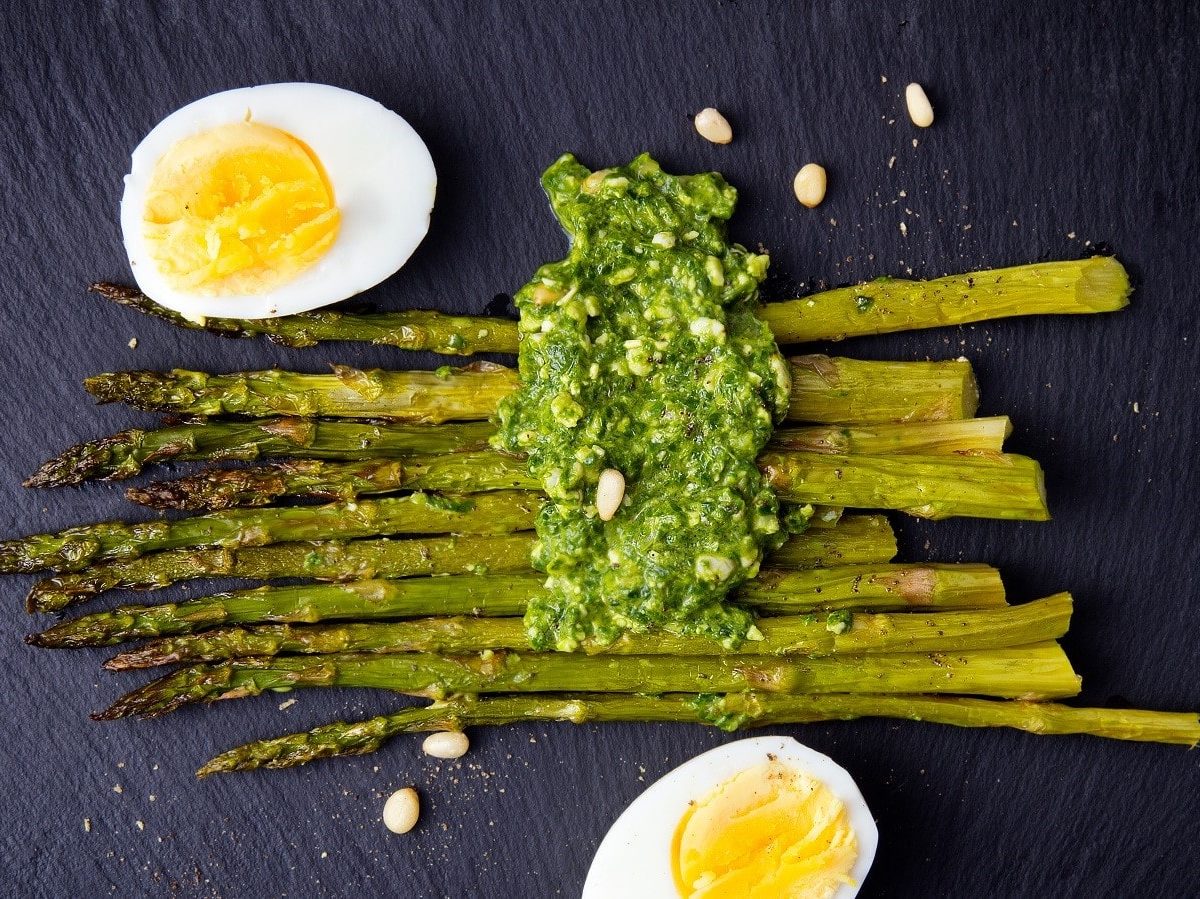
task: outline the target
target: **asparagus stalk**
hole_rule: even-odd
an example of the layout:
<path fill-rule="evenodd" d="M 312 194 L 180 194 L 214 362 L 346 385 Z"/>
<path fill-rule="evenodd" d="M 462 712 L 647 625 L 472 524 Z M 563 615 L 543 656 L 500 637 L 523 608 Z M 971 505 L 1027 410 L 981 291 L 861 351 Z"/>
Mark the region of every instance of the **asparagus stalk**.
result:
<path fill-rule="evenodd" d="M 192 548 L 162 551 L 54 576 L 36 583 L 26 599 L 29 611 L 56 612 L 111 589 L 150 590 L 187 580 L 220 577 L 272 580 L 283 578 L 303 578 L 321 581 L 342 581 L 434 575 L 528 572 L 533 537 L 526 533 L 401 539 L 384 538 L 341 541 L 301 542 L 229 548 Z M 813 542 L 815 555 L 822 547 L 827 554 L 818 558 L 840 558 L 845 554 L 869 555 L 852 561 L 887 561 L 894 556 L 894 535 L 889 529 L 877 531 L 867 524 L 851 526 L 839 541 L 832 533 Z M 784 546 L 790 558 L 803 551 Z M 888 558 L 881 558 L 890 546 L 893 550 Z"/>
<path fill-rule="evenodd" d="M 56 534 L 46 534 L 0 542 L 0 572 L 29 572 L 41 570 L 76 571 L 94 563 L 133 558 L 159 550 L 206 546 L 230 548 L 300 540 L 344 539 L 380 535 L 424 533 L 459 533 L 496 534 L 531 529 L 541 499 L 530 493 L 499 491 L 467 497 L 417 493 L 403 497 L 306 507 L 231 510 L 172 521 L 161 520 L 135 524 L 109 522 L 73 528 Z"/>
<path fill-rule="evenodd" d="M 466 422 L 438 425 L 336 421 L 284 417 L 250 421 L 209 421 L 180 424 L 153 430 L 133 429 L 108 437 L 75 445 L 40 467 L 24 484 L 28 487 L 45 487 L 77 484 L 92 478 L 118 480 L 134 476 L 150 464 L 171 461 L 220 460 L 250 461 L 281 456 L 312 459 L 399 458 L 416 453 L 442 453 L 485 448 L 495 428 L 488 422 Z"/>
<path fill-rule="evenodd" d="M 518 387 L 517 372 L 501 366 L 480 363 L 464 368 L 443 367 L 436 372 L 422 371 L 393 372 L 378 370 L 367 371 L 336 365 L 332 374 L 314 375 L 275 370 L 219 375 L 177 369 L 169 372 L 133 371 L 103 374 L 85 379 L 85 387 L 100 403 L 125 402 L 141 409 L 182 415 L 270 417 L 274 416 L 376 418 L 417 423 L 438 423 L 450 420 L 477 420 L 490 418 L 500 400 Z"/>
<path fill-rule="evenodd" d="M 751 692 L 731 694 L 674 694 L 651 696 L 590 694 L 558 695 L 502 695 L 478 699 L 460 698 L 402 710 L 362 721 L 332 723 L 312 730 L 253 742 L 221 753 L 199 769 L 197 776 L 262 768 L 290 768 L 319 759 L 368 754 L 376 751 L 390 738 L 400 734 L 462 729 L 475 726 L 498 726 L 512 723 L 553 721 L 577 724 L 620 721 L 704 723 L 728 731 L 761 726 L 884 717 L 968 727 L 1009 727 L 1037 734 L 1085 734 L 1114 739 L 1195 746 L 1200 742 L 1200 721 L 1196 714 L 1123 709 L 1077 708 L 1049 702 L 1003 701 L 952 696 L 857 694 L 784 695 Z"/>
<path fill-rule="evenodd" d="M 158 605 L 131 605 L 66 620 L 26 640 L 35 646 L 58 647 L 109 645 L 133 639 L 191 633 L 213 626 L 264 623 L 315 623 L 320 621 L 381 619 L 468 615 L 499 617 L 523 615 L 528 601 L 542 590 L 544 575 L 532 573 L 472 575 L 361 581 L 345 584 L 307 584 L 253 589 Z M 1003 586 L 996 570 L 984 565 L 874 565 L 767 572 L 743 587 L 735 598 L 768 612 L 785 614 L 821 610 L 867 609 L 880 610 L 989 608 L 1004 605 Z"/>
<path fill-rule="evenodd" d="M 1086 313 L 1116 310 L 1126 305 L 1130 286 L 1123 268 L 1117 260 L 1097 257 L 1089 260 L 1044 263 L 942 278 L 926 282 L 884 279 L 862 285 L 821 292 L 797 300 L 768 304 L 759 313 L 773 330 L 779 343 L 837 339 L 849 336 L 957 324 L 1017 315 Z M 459 354 L 488 351 L 515 352 L 518 344 L 515 322 L 496 318 L 446 316 L 435 312 L 404 312 L 357 314 L 323 311 L 263 320 L 208 319 L 198 324 L 160 306 L 133 288 L 101 283 L 90 288 L 104 297 L 183 327 L 206 330 L 230 337 L 265 336 L 286 346 L 310 346 L 320 341 L 364 341 L 410 349 Z"/>
<path fill-rule="evenodd" d="M 734 595 L 734 599 L 768 614 L 785 614 L 802 610 L 866 610 L 885 611 L 915 609 L 982 609 L 1005 605 L 1005 590 L 998 571 L 989 565 L 968 563 L 950 564 L 925 563 L 921 564 L 887 564 L 792 570 L 764 570 L 759 576 L 743 585 Z"/>
<path fill-rule="evenodd" d="M 310 375 L 276 370 L 218 375 L 182 370 L 168 372 L 134 371 L 102 374 L 86 379 L 85 387 L 100 403 L 124 402 L 146 410 L 182 415 L 270 417 L 282 415 L 305 417 L 372 418 L 431 423 L 489 418 L 501 398 L 517 387 L 517 372 L 500 366 L 482 364 L 461 369 L 443 368 L 438 372 L 366 371 L 342 367 L 327 375 Z M 930 362 L 869 362 L 816 355 L 790 360 L 793 381 L 789 415 L 792 419 L 820 423 L 872 423 L 902 421 L 953 420 L 972 417 L 978 404 L 978 389 L 969 363 L 962 361 Z"/>
<path fill-rule="evenodd" d="M 1023 699 L 1052 698 L 1077 695 L 1079 680 L 1059 645 L 1051 643 L 1024 647 L 963 652 L 821 657 L 801 659 L 730 655 L 702 656 L 592 656 L 570 653 L 523 654 L 499 652 L 452 656 L 417 653 L 391 654 L 342 654 L 256 658 L 183 668 L 128 693 L 94 719 L 111 720 L 135 715 L 152 718 L 189 704 L 257 695 L 266 690 L 329 686 L 375 688 L 438 699 L 461 693 L 593 691 L 606 693 L 737 692 L 751 690 L 788 694 L 823 693 L 953 693 Z"/>
<path fill-rule="evenodd" d="M 1063 593 L 1019 606 L 969 611 L 886 614 L 854 614 L 847 625 L 841 617 L 833 627 L 824 616 L 794 615 L 762 619 L 757 626 L 762 638 L 743 642 L 738 651 L 742 655 L 813 656 L 907 652 L 948 652 L 1017 646 L 1054 640 L 1066 634 L 1072 607 L 1071 595 Z M 533 650 L 520 618 L 446 617 L 403 621 L 318 625 L 273 624 L 219 629 L 197 634 L 163 638 L 116 656 L 104 665 L 111 671 L 179 663 L 214 662 L 249 657 L 350 652 L 462 654 L 490 650 Z M 666 633 L 625 634 L 613 644 L 583 647 L 587 652 L 626 655 L 712 655 L 727 652 L 720 644 L 707 638 Z"/>
<path fill-rule="evenodd" d="M 798 503 L 818 503 L 901 510 L 936 519 L 960 514 L 980 517 L 1045 519 L 1047 515 L 1040 466 L 1024 457 L 991 453 L 967 457 L 951 454 L 888 456 L 838 455 L 779 449 L 762 455 L 760 465 L 781 498 Z M 391 493 L 406 489 L 444 490 L 465 493 L 515 488 L 539 489 L 540 483 L 525 471 L 523 460 L 490 450 L 399 460 L 373 460 L 358 462 L 329 462 L 310 460 L 239 469 L 215 470 L 128 491 L 129 498 L 154 508 L 196 511 L 267 505 L 285 497 L 328 500 Z"/>
<path fill-rule="evenodd" d="M 527 472 L 525 459 L 493 451 L 482 451 L 411 457 L 405 459 L 334 462 L 315 460 L 296 460 L 246 468 L 208 470 L 198 474 L 125 491 L 129 500 L 156 509 L 203 511 L 268 505 L 285 496 L 330 501 L 413 489 L 472 493 L 511 489 L 541 490 L 541 482 Z"/>
<path fill-rule="evenodd" d="M 278 544 L 256 547 L 168 550 L 57 575 L 34 584 L 26 602 L 30 611 L 57 611 L 113 589 L 158 589 L 183 580 L 214 577 L 232 577 L 265 580 L 296 577 L 324 581 L 341 581 L 433 575 L 495 573 L 528 571 L 533 538 L 524 534 L 395 539 L 389 538 Z M 890 562 L 897 552 L 895 535 L 885 516 L 844 516 L 834 529 L 813 525 L 803 534 L 792 538 L 767 558 L 770 565 L 786 569 Z"/>
<path fill-rule="evenodd" d="M 778 451 L 767 451 L 757 462 L 780 499 L 811 503 L 835 503 L 846 506 L 900 510 L 916 516 L 938 519 L 953 516 L 1033 520 L 1049 520 L 1042 470 L 1036 460 L 1013 454 L 987 454 L 976 456 L 860 456 Z"/>
<path fill-rule="evenodd" d="M 325 310 L 266 319 L 247 320 L 223 318 L 207 318 L 200 322 L 189 319 L 156 303 L 134 288 L 108 283 L 95 283 L 90 289 L 106 298 L 182 327 L 206 331 L 227 337 L 248 337 L 265 336 L 273 342 L 290 347 L 311 347 L 322 341 L 362 341 L 410 350 L 425 350 L 448 355 L 468 355 L 479 352 L 515 352 L 517 345 L 517 322 L 506 319 L 472 316 L 453 316 L 431 311 L 409 311 L 357 314 Z"/>
<path fill-rule="evenodd" d="M 886 278 L 864 284 L 827 291 L 810 297 L 763 305 L 758 314 L 771 327 L 778 343 L 784 344 L 970 323 L 989 319 L 1036 314 L 1079 314 L 1114 311 L 1126 307 L 1131 287 L 1125 269 L 1115 258 L 1095 257 L 1083 260 L 1041 263 L 919 281 Z"/>
<path fill-rule="evenodd" d="M 216 470 L 127 490 L 128 499 L 151 508 L 196 511 L 267 505 L 281 497 L 292 496 L 332 500 L 402 489 L 473 492 L 501 489 L 540 489 L 540 483 L 528 473 L 523 458 L 482 450 L 454 454 L 404 455 L 402 462 L 387 454 L 365 459 L 357 440 L 338 459 L 354 460 L 341 464 L 304 461 L 230 470 Z M 1012 427 L 1007 416 L 964 420 L 881 424 L 870 426 L 822 425 L 781 429 L 772 437 L 772 446 L 780 450 L 863 455 L 898 454 L 934 454 L 999 452 Z M 372 425 L 376 432 L 392 427 L 418 431 L 420 426 Z M 474 423 L 441 426 L 444 430 L 474 428 Z M 322 422 L 323 426 L 358 428 L 358 424 Z M 289 422 L 304 426 L 304 419 L 285 419 Z M 26 486 L 44 486 L 35 482 L 37 474 Z"/>
<path fill-rule="evenodd" d="M 840 454 L 885 455 L 898 454 L 907 455 L 1002 452 L 1004 442 L 1011 433 L 1011 422 L 1005 415 L 956 421 L 938 421 L 835 426 L 831 425 L 778 429 L 771 440 L 772 448 Z"/>
<path fill-rule="evenodd" d="M 835 567 L 842 565 L 866 564 L 888 562 L 895 558 L 897 551 L 895 533 L 884 515 L 846 515 L 832 528 L 817 527 L 814 523 L 802 534 L 791 538 L 780 548 L 767 556 L 765 564 L 779 568 Z"/>
<path fill-rule="evenodd" d="M 973 418 L 978 405 L 979 391 L 970 363 L 965 360 L 929 362 L 888 362 L 864 361 L 821 355 L 807 355 L 790 359 L 792 385 L 789 418 L 817 423 L 862 425 L 891 422 L 944 421 Z"/>
<path fill-rule="evenodd" d="M 40 633 L 26 637 L 28 644 L 46 647 L 104 646 L 139 638 L 191 633 L 215 626 L 267 622 L 304 623 L 337 620 L 404 618 L 454 615 L 521 616 L 530 597 L 540 590 L 545 576 L 525 573 L 431 577 L 360 581 L 344 584 L 305 584 L 282 587 L 264 587 L 157 605 L 128 605 L 63 621 Z"/>

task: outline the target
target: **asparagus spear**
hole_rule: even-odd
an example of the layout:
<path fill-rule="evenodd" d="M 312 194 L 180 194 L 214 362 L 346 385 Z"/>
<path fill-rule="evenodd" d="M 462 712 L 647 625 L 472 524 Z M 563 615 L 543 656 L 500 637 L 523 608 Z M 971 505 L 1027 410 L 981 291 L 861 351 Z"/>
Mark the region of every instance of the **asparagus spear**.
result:
<path fill-rule="evenodd" d="M 979 391 L 970 363 L 965 360 L 929 362 L 888 362 L 864 361 L 821 355 L 807 355 L 790 359 L 792 386 L 789 415 L 791 419 L 820 423 L 863 425 L 889 422 L 946 421 L 972 418 L 978 406 Z"/>
<path fill-rule="evenodd" d="M 885 278 L 857 286 L 835 289 L 806 298 L 764 305 L 758 314 L 773 330 L 778 343 L 783 344 L 969 323 L 1004 317 L 1037 314 L 1074 314 L 1116 311 L 1128 305 L 1129 279 L 1123 267 L 1115 258 L 1095 257 L 1083 260 L 1041 263 L 920 281 Z"/>
<path fill-rule="evenodd" d="M 119 480 L 138 474 L 146 465 L 168 461 L 227 460 L 249 461 L 280 456 L 323 459 L 374 458 L 398 458 L 417 453 L 440 453 L 485 448 L 495 428 L 488 422 L 466 422 L 438 425 L 333 421 L 282 417 L 251 421 L 209 421 L 180 424 L 153 430 L 133 429 L 108 437 L 75 445 L 40 467 L 24 484 L 28 487 L 44 487 L 76 484 L 94 478 Z"/>
<path fill-rule="evenodd" d="M 319 621 L 477 614 L 500 617 L 522 615 L 529 598 L 540 589 L 545 576 L 524 573 L 430 577 L 360 581 L 344 584 L 306 584 L 282 587 L 264 587 L 157 605 L 129 605 L 60 622 L 49 629 L 25 638 L 29 644 L 46 647 L 69 647 L 110 645 L 133 639 L 195 632 L 219 625 L 272 622 L 314 623 Z"/>
<path fill-rule="evenodd" d="M 403 497 L 306 507 L 232 510 L 173 521 L 160 520 L 136 524 L 112 522 L 77 527 L 55 534 L 46 534 L 0 542 L 0 572 L 30 572 L 45 569 L 74 572 L 94 563 L 137 557 L 153 551 L 198 546 L 231 547 L 254 546 L 287 541 L 333 539 L 409 533 L 462 533 L 495 534 L 530 529 L 541 501 L 536 495 L 521 492 L 500 491 L 465 497 L 417 493 Z"/>
<path fill-rule="evenodd" d="M 90 289 L 106 298 L 182 327 L 206 331 L 228 337 L 249 337 L 264 336 L 276 343 L 290 347 L 311 347 L 322 341 L 360 341 L 412 350 L 423 350 L 452 355 L 468 355 L 479 352 L 515 352 L 517 345 L 517 322 L 506 319 L 472 316 L 453 316 L 431 311 L 411 311 L 353 314 L 332 310 L 323 310 L 267 319 L 247 320 L 223 318 L 207 318 L 200 322 L 189 319 L 156 303 L 134 288 L 108 283 L 94 283 Z"/>
<path fill-rule="evenodd" d="M 530 598 L 541 591 L 545 576 L 532 572 L 521 574 L 468 575 L 361 581 L 345 584 L 313 584 L 259 588 L 158 605 L 129 605 L 64 621 L 26 640 L 35 646 L 58 647 L 110 645 L 132 639 L 190 633 L 212 626 L 261 623 L 313 623 L 321 621 L 405 618 L 471 614 L 498 617 L 522 615 Z M 899 610 L 914 608 L 973 609 L 1004 605 L 1003 586 L 996 570 L 984 565 L 875 565 L 768 572 L 742 587 L 736 598 L 770 613 L 852 609 Z"/>
<path fill-rule="evenodd" d="M 843 565 L 890 562 L 897 554 L 896 535 L 884 515 L 847 515 L 842 517 L 835 528 L 822 528 L 812 524 L 803 534 L 790 538 L 780 549 L 768 554 L 765 564 L 779 568 L 833 567 Z"/>
<path fill-rule="evenodd" d="M 848 620 L 838 617 L 832 627 L 826 616 L 793 615 L 762 619 L 757 625 L 762 639 L 746 640 L 737 651 L 743 655 L 799 655 L 812 656 L 931 651 L 946 652 L 1025 645 L 1057 639 L 1066 633 L 1072 606 L 1071 595 L 1063 593 L 1019 606 L 969 611 L 855 614 Z M 317 625 L 272 624 L 219 629 L 192 635 L 163 638 L 113 657 L 104 666 L 112 671 L 177 663 L 214 662 L 246 657 L 349 652 L 416 652 L 460 654 L 490 650 L 532 650 L 521 618 L 445 617 L 403 621 Z M 727 652 L 720 644 L 707 638 L 663 633 L 627 634 L 608 646 L 584 646 L 587 652 L 628 655 L 712 655 Z"/>
<path fill-rule="evenodd" d="M 732 694 L 674 694 L 651 696 L 590 694 L 554 695 L 547 694 L 503 695 L 478 699 L 458 698 L 403 710 L 363 721 L 332 723 L 312 730 L 253 742 L 221 753 L 198 770 L 199 778 L 218 773 L 299 766 L 318 759 L 369 754 L 379 749 L 389 738 L 401 734 L 528 722 L 554 721 L 578 724 L 616 721 L 704 723 L 729 731 L 751 727 L 876 717 L 887 717 L 967 727 L 1009 727 L 1037 734 L 1088 734 L 1105 738 L 1195 746 L 1200 742 L 1200 721 L 1196 714 L 1123 709 L 1077 708 L 1049 702 L 1003 701 L 952 696 L 857 694 L 784 695 L 749 692 Z"/>
<path fill-rule="evenodd" d="M 120 560 L 38 581 L 27 596 L 28 611 L 56 612 L 111 589 L 149 590 L 196 578 L 230 577 L 266 580 L 296 577 L 328 582 L 432 575 L 528 572 L 533 537 L 526 533 L 398 539 L 384 538 L 343 541 L 300 542 L 229 548 L 191 548 L 162 551 L 127 560 Z M 830 555 L 819 558 L 840 558 L 846 554 L 873 555 L 848 561 L 887 561 L 894 556 L 894 534 L 887 530 L 856 524 L 839 540 L 830 535 L 812 543 Z M 790 556 L 801 552 L 792 547 Z"/>
<path fill-rule="evenodd" d="M 873 456 L 815 453 L 776 449 L 761 456 L 760 466 L 781 498 L 796 503 L 822 503 L 870 508 L 899 509 L 924 517 L 941 518 L 955 515 L 1043 520 L 1048 517 L 1040 466 L 1027 457 L 990 453 L 966 457 L 954 454 Z M 132 500 L 154 508 L 199 511 L 267 505 L 283 497 L 331 500 L 417 489 L 471 493 L 513 488 L 540 489 L 540 483 L 525 471 L 524 461 L 492 450 L 395 460 L 372 460 L 357 462 L 296 461 L 242 469 L 216 470 L 127 491 Z"/>
<path fill-rule="evenodd" d="M 342 499 L 394 489 L 474 492 L 505 489 L 540 490 L 541 484 L 527 473 L 523 459 L 486 450 L 450 455 L 407 455 L 401 463 L 382 453 L 375 459 L 358 460 L 359 447 L 343 453 L 343 466 L 304 461 L 225 471 L 215 470 L 125 491 L 128 499 L 151 508 L 195 511 L 236 508 L 242 505 L 266 505 L 284 496 Z M 848 455 L 1000 453 L 1013 425 L 1005 416 L 958 421 L 923 421 L 863 426 L 821 425 L 783 428 L 772 436 L 774 449 Z M 474 427 L 467 424 L 444 427 Z"/>
<path fill-rule="evenodd" d="M 496 365 L 476 366 L 460 369 L 443 368 L 437 372 L 362 371 L 339 366 L 329 375 L 309 375 L 275 370 L 219 375 L 182 370 L 168 372 L 134 371 L 102 374 L 86 379 L 85 387 L 101 403 L 121 401 L 146 410 L 183 415 L 216 415 L 374 418 L 428 423 L 489 418 L 500 399 L 517 387 L 517 372 Z M 816 423 L 873 423 L 899 421 L 953 420 L 972 417 L 978 404 L 978 388 L 969 362 L 869 362 L 815 355 L 790 360 L 793 381 L 789 417 Z"/>
<path fill-rule="evenodd" d="M 1117 310 L 1126 305 L 1130 284 L 1122 266 L 1114 259 L 1096 257 L 1088 260 L 1044 263 L 948 277 L 926 282 L 884 279 L 862 285 L 816 293 L 800 299 L 764 305 L 759 314 L 771 327 L 779 343 L 836 339 L 848 336 L 951 325 L 1016 315 L 1085 313 Z M 326 311 L 262 320 L 210 319 L 198 324 L 158 305 L 133 288 L 99 282 L 90 289 L 114 301 L 186 328 L 202 329 L 230 337 L 264 336 L 288 346 L 310 346 L 319 341 L 351 340 L 445 353 L 516 352 L 518 335 L 513 321 L 478 317 L 452 317 L 433 312 L 354 314 Z"/>
<path fill-rule="evenodd" d="M 500 399 L 518 387 L 516 371 L 496 365 L 480 363 L 464 368 L 443 367 L 436 372 L 422 371 L 393 372 L 378 370 L 367 371 L 336 365 L 332 374 L 314 375 L 275 370 L 219 375 L 177 369 L 169 372 L 133 371 L 103 374 L 85 379 L 85 387 L 100 403 L 125 402 L 142 409 L 182 415 L 214 416 L 218 415 L 377 418 L 419 423 L 486 419 L 493 414 Z"/>
<path fill-rule="evenodd" d="M 283 497 L 329 500 L 350 500 L 358 496 L 395 492 L 402 489 L 437 490 L 470 493 L 509 489 L 541 490 L 541 482 L 527 472 L 525 459 L 493 451 L 482 451 L 411 457 L 405 459 L 340 462 L 297 460 L 239 469 L 215 469 L 126 491 L 128 499 L 151 508 L 200 511 L 268 505 Z"/>
<path fill-rule="evenodd" d="M 901 454 L 917 455 L 932 454 L 1002 452 L 1004 442 L 1011 433 L 1011 421 L 1005 416 L 999 416 L 949 421 L 925 421 L 868 425 L 833 425 L 785 428 L 777 430 L 772 437 L 771 448 L 842 454 L 882 455 Z"/>
<path fill-rule="evenodd" d="M 112 720 L 133 715 L 151 717 L 171 712 L 187 704 L 253 696 L 267 690 L 328 686 L 377 688 L 437 699 L 459 693 L 594 691 L 611 693 L 732 692 L 755 690 L 773 693 L 954 693 L 1026 699 L 1076 696 L 1079 680 L 1059 645 L 1052 643 L 1024 647 L 961 652 L 822 657 L 801 659 L 728 655 L 706 656 L 592 656 L 570 653 L 522 654 L 499 652 L 452 656 L 417 653 L 392 654 L 342 654 L 256 658 L 183 668 L 128 693 L 94 719 Z"/>
<path fill-rule="evenodd" d="M 901 610 L 916 608 L 980 609 L 1005 605 L 1005 591 L 998 571 L 989 565 L 968 563 L 950 564 L 906 564 L 900 563 L 793 570 L 765 570 L 734 593 L 734 599 L 770 614 L 788 613 L 803 609 Z"/>
<path fill-rule="evenodd" d="M 375 539 L 275 544 L 259 547 L 169 550 L 53 576 L 34 585 L 26 602 L 30 611 L 55 612 L 111 589 L 159 589 L 180 581 L 209 577 L 233 577 L 267 580 L 293 577 L 327 581 L 340 581 L 434 575 L 528 571 L 533 538 L 525 534 L 508 534 L 402 539 Z M 835 529 L 813 526 L 803 534 L 792 538 L 767 558 L 770 565 L 785 569 L 889 562 L 897 554 L 895 535 L 884 515 L 843 517 Z"/>
<path fill-rule="evenodd" d="M 864 456 L 774 451 L 767 451 L 757 463 L 780 498 L 797 502 L 830 503 L 861 508 L 897 509 L 913 515 L 937 519 L 955 516 L 1034 520 L 1049 520 L 1042 470 L 1036 460 L 1013 454 L 987 454 L 976 456 Z"/>

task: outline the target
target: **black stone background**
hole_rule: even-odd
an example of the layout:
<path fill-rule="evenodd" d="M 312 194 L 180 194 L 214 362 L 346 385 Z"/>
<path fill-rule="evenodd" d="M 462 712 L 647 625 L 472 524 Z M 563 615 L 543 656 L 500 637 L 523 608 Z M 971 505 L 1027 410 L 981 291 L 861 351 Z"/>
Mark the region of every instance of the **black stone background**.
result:
<path fill-rule="evenodd" d="M 296 351 L 178 331 L 84 294 L 94 278 L 128 279 L 116 214 L 129 152 L 159 118 L 206 93 L 268 81 L 317 80 L 364 92 L 404 114 L 429 143 L 441 178 L 431 232 L 408 266 L 365 298 L 389 308 L 429 307 L 478 313 L 565 247 L 536 184 L 539 170 L 568 148 L 597 168 L 649 149 L 672 171 L 720 169 L 742 190 L 734 237 L 772 252 L 775 295 L 889 274 L 923 276 L 1112 250 L 1131 267 L 1138 288 L 1130 310 L 1110 317 L 1014 321 L 846 343 L 837 350 L 871 358 L 970 357 L 980 374 L 984 413 L 1009 413 L 1017 424 L 1011 446 L 1045 463 L 1055 520 L 1046 524 L 900 521 L 904 559 L 992 560 L 1019 601 L 1071 588 L 1078 614 L 1065 644 L 1084 679 L 1083 701 L 1173 709 L 1200 708 L 1197 643 L 1197 285 L 1198 7 L 1183 3 L 838 2 L 555 3 L 76 2 L 9 5 L 0 14 L 0 233 L 4 247 L 0 311 L 0 531 L 7 536 L 133 513 L 116 485 L 31 493 L 18 481 L 63 446 L 151 419 L 120 408 L 94 409 L 78 385 L 86 374 L 127 367 L 302 368 L 433 365 L 435 359 L 354 344 Z M 215 752 L 243 741 L 396 706 L 396 700 L 366 692 L 310 691 L 284 712 L 276 695 L 151 721 L 93 724 L 85 716 L 142 679 L 100 673 L 104 652 L 35 652 L 19 639 L 42 622 L 20 611 L 26 580 L 5 580 L 0 649 L 3 744 L 0 748 L 0 885 L 12 896 L 577 896 L 596 845 L 621 809 L 659 774 L 730 737 L 694 726 L 523 726 L 478 733 L 461 765 L 425 761 L 415 739 L 400 739 L 373 757 L 197 783 L 190 772 Z M 1196 896 L 1200 755 L 1174 748 L 869 720 L 785 729 L 849 767 L 880 820 L 881 849 L 863 896 Z M 408 783 L 423 791 L 420 830 L 394 838 L 378 823 L 383 796 Z M 816 212 L 799 207 L 790 190 L 794 171 L 814 159 L 830 170 L 829 198 Z M 698 139 L 689 117 L 707 104 L 723 110 L 737 134 L 725 148 Z M 933 129 L 917 131 L 904 116 L 903 86 L 923 81 L 938 114 Z"/>

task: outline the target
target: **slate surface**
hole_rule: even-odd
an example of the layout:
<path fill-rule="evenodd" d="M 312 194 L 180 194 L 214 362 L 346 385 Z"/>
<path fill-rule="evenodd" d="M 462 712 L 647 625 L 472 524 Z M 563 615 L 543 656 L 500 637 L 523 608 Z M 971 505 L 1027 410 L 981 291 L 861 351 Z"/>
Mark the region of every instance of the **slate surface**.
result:
<path fill-rule="evenodd" d="M 431 234 L 406 269 L 368 297 L 381 305 L 478 311 L 564 247 L 537 188 L 537 172 L 566 148 L 597 166 L 649 149 L 673 170 L 721 169 L 743 192 L 735 236 L 772 251 L 777 292 L 911 271 L 921 276 L 1114 249 L 1135 273 L 1139 291 L 1129 312 L 1109 318 L 1021 321 L 859 342 L 844 350 L 876 358 L 971 357 L 981 375 L 984 413 L 1011 413 L 1017 426 L 1012 446 L 1045 462 L 1056 520 L 1048 524 L 902 523 L 905 558 L 994 560 L 1019 600 L 1070 587 L 1079 610 L 1066 645 L 1084 679 L 1084 701 L 1197 709 L 1197 515 L 1196 149 L 1200 144 L 1195 4 L 948 3 L 406 4 L 339 2 L 7 4 L 0 29 L 2 294 L 0 531 L 4 536 L 130 513 L 115 486 L 33 494 L 18 480 L 66 444 L 146 420 L 119 408 L 91 409 L 78 384 L 84 375 L 112 368 L 190 366 L 216 370 L 277 365 L 319 370 L 329 361 L 404 368 L 431 360 L 360 346 L 298 351 L 182 333 L 84 295 L 89 280 L 127 277 L 115 214 L 128 152 L 155 122 L 182 104 L 213 91 L 260 82 L 313 79 L 361 91 L 402 112 L 428 141 L 442 178 Z M 103 652 L 39 653 L 18 639 L 36 623 L 19 611 L 25 583 L 4 584 L 0 858 L 2 893 L 23 896 L 577 896 L 596 844 L 619 811 L 654 777 L 728 737 L 692 726 L 518 727 L 478 735 L 462 765 L 426 763 L 413 740 L 400 740 L 376 756 L 289 772 L 194 781 L 189 772 L 216 751 L 243 741 L 389 706 L 383 696 L 316 690 L 283 711 L 276 696 L 142 723 L 92 724 L 85 716 L 137 681 L 99 673 Z M 1185 896 L 1200 885 L 1197 832 L 1200 756 L 1172 748 L 864 721 L 793 730 L 852 770 L 881 822 L 881 849 L 863 896 Z M 391 838 L 377 822 L 383 796 L 413 782 L 426 798 L 419 832 Z M 830 197 L 816 213 L 797 206 L 789 184 L 798 165 L 816 158 L 830 169 Z M 692 132 L 688 116 L 709 103 L 729 115 L 738 136 L 730 147 L 710 147 Z M 909 79 L 926 83 L 939 119 L 922 133 L 906 122 L 900 97 Z"/>

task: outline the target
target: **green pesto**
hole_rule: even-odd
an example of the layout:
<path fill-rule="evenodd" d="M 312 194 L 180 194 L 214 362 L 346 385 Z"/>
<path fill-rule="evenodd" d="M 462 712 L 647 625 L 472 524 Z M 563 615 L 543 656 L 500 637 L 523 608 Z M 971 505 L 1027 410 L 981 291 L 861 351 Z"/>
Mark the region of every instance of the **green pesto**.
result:
<path fill-rule="evenodd" d="M 842 634 L 849 630 L 853 622 L 853 611 L 846 609 L 832 611 L 827 617 L 826 622 L 826 629 L 833 634 Z"/>
<path fill-rule="evenodd" d="M 784 532 L 789 535 L 800 535 L 808 530 L 816 510 L 811 504 L 784 504 L 780 514 L 780 519 Z"/>
<path fill-rule="evenodd" d="M 757 699 L 751 694 L 698 694 L 687 703 L 700 722 L 716 727 L 727 732 L 737 731 L 756 716 L 759 710 Z"/>
<path fill-rule="evenodd" d="M 736 192 L 718 173 L 672 177 L 646 154 L 625 166 L 592 173 L 566 154 L 545 171 L 541 182 L 572 244 L 567 258 L 543 266 L 514 297 L 520 313 L 520 389 L 501 403 L 496 447 L 528 454 L 530 470 L 551 497 L 538 518 L 534 565 L 548 574 L 546 595 L 530 605 L 525 624 L 536 647 L 573 650 L 585 639 L 607 643 L 625 632 L 663 627 L 683 634 L 702 634 L 734 646 L 749 633 L 753 621 L 748 611 L 725 601 L 725 594 L 757 573 L 764 552 L 784 540 L 777 501 L 754 462 L 788 408 L 789 372 L 769 330 L 753 313 L 768 259 L 725 241 L 725 225 L 735 206 Z M 599 474 L 608 467 L 621 471 L 627 484 L 623 503 L 609 523 L 599 519 L 594 499 Z"/>

